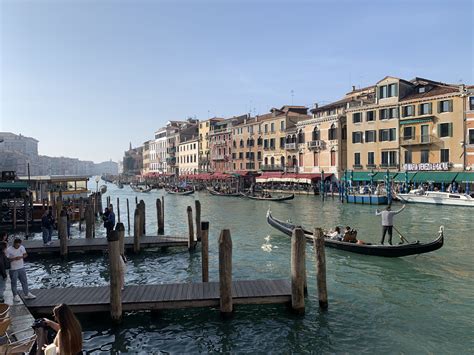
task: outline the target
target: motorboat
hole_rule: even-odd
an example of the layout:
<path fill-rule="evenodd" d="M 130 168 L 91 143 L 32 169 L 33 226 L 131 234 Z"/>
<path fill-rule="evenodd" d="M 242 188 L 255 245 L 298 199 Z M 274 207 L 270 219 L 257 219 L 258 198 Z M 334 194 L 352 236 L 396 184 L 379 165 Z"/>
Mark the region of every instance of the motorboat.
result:
<path fill-rule="evenodd" d="M 474 207 L 474 200 L 473 196 L 467 194 L 455 193 L 436 191 L 425 191 L 422 189 L 415 189 L 407 193 L 398 193 L 396 196 L 402 201 L 408 203 L 420 203 L 442 205 L 463 206 L 470 207 Z"/>

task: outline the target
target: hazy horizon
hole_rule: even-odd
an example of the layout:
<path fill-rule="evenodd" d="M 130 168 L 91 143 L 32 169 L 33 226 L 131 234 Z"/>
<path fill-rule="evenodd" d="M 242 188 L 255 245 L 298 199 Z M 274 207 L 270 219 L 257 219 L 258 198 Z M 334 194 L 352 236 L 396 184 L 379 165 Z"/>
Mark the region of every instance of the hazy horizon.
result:
<path fill-rule="evenodd" d="M 315 102 L 322 104 L 337 100 L 351 90 L 351 86 L 362 87 L 373 84 L 387 75 L 408 79 L 418 76 L 449 83 L 473 84 L 473 2 L 468 0 L 450 1 L 363 1 L 359 2 L 341 1 L 254 1 L 232 1 L 223 3 L 215 1 L 106 1 L 98 3 L 90 1 L 0 1 L 0 49 L 2 53 L 0 71 L 0 130 L 33 137 L 39 140 L 40 155 L 62 156 L 97 162 L 121 159 L 130 142 L 135 147 L 152 138 L 154 132 L 169 120 L 182 120 L 192 116 L 202 120 L 215 116 L 228 117 L 247 113 L 264 115 L 270 108 L 290 104 L 311 106 Z"/>

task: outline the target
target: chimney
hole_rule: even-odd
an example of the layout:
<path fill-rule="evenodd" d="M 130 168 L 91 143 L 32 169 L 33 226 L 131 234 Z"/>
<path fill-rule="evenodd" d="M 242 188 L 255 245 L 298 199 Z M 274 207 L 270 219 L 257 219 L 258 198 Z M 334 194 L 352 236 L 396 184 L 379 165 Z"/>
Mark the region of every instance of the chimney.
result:
<path fill-rule="evenodd" d="M 356 90 L 356 86 L 354 85 L 352 85 L 352 91 L 354 92 Z"/>

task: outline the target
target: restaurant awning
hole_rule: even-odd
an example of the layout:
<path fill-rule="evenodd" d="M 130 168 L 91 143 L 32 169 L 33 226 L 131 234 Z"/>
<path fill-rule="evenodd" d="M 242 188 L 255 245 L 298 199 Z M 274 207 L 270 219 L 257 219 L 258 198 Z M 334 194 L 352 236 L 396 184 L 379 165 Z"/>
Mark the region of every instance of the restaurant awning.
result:
<path fill-rule="evenodd" d="M 474 181 L 474 172 L 461 172 L 456 176 L 455 181 L 458 183 L 473 183 Z"/>
<path fill-rule="evenodd" d="M 386 172 L 378 172 L 374 175 L 373 180 L 374 181 L 385 181 L 386 176 Z M 391 181 L 393 181 L 395 177 L 400 173 L 397 172 L 389 172 L 389 176 Z"/>
<path fill-rule="evenodd" d="M 420 123 L 429 122 L 433 120 L 434 116 L 428 116 L 430 117 L 416 118 L 404 120 L 400 120 L 399 123 L 401 125 L 413 124 Z"/>
<path fill-rule="evenodd" d="M 270 173 L 265 173 L 260 176 L 256 178 L 256 182 L 282 182 L 305 183 L 310 184 L 316 181 L 320 181 L 322 177 L 320 173 L 290 173 L 272 172 L 268 172 Z M 324 179 L 327 180 L 331 178 L 333 174 L 329 173 L 324 175 Z"/>
<path fill-rule="evenodd" d="M 445 172 L 425 171 L 420 171 L 413 177 L 413 182 L 422 183 L 450 183 L 455 180 L 455 179 L 458 174 L 457 172 Z"/>
<path fill-rule="evenodd" d="M 400 172 L 394 177 L 393 181 L 396 182 L 402 182 L 402 183 L 406 181 L 406 179 L 405 172 Z M 408 172 L 408 181 L 411 182 L 416 174 L 418 173 L 416 172 Z"/>
<path fill-rule="evenodd" d="M 22 197 L 21 196 L 22 192 L 26 192 L 28 190 L 28 186 L 27 182 L 20 182 L 16 181 L 18 182 L 0 182 L 0 198 Z"/>
<path fill-rule="evenodd" d="M 354 172 L 348 171 L 347 171 L 345 175 L 343 173 L 341 180 L 345 181 L 346 177 L 349 182 L 352 178 L 352 181 L 370 181 L 372 172 L 352 171 Z M 374 178 L 376 174 L 377 176 L 377 172 L 374 172 Z"/>

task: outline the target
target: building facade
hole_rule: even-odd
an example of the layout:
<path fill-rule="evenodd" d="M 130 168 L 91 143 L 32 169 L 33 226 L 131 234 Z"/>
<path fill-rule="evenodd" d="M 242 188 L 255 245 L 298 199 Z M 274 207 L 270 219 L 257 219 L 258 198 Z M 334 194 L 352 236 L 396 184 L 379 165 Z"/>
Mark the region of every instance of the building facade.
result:
<path fill-rule="evenodd" d="M 154 139 L 152 143 L 150 143 L 150 172 L 160 174 L 164 174 L 167 170 L 167 165 L 166 161 L 167 155 L 167 128 L 163 127 L 156 131 L 154 135 Z"/>
<path fill-rule="evenodd" d="M 262 160 L 262 143 L 258 141 L 257 137 L 258 133 L 259 121 L 258 117 L 247 117 L 240 124 L 236 124 L 232 129 L 232 166 L 234 171 L 254 171 L 260 168 Z"/>
<path fill-rule="evenodd" d="M 466 91 L 465 100 L 465 136 L 464 140 L 465 152 L 464 156 L 465 158 L 465 170 L 474 170 L 474 86 L 468 86 Z"/>
<path fill-rule="evenodd" d="M 211 131 L 216 123 L 225 119 L 215 117 L 204 121 L 200 121 L 199 124 L 199 171 L 206 172 L 210 171 L 211 165 L 210 153 L 209 136 L 210 131 Z"/>
<path fill-rule="evenodd" d="M 179 143 L 178 148 L 178 157 L 179 175 L 186 175 L 197 174 L 199 170 L 199 137 L 194 137 L 188 140 L 185 138 Z"/>

